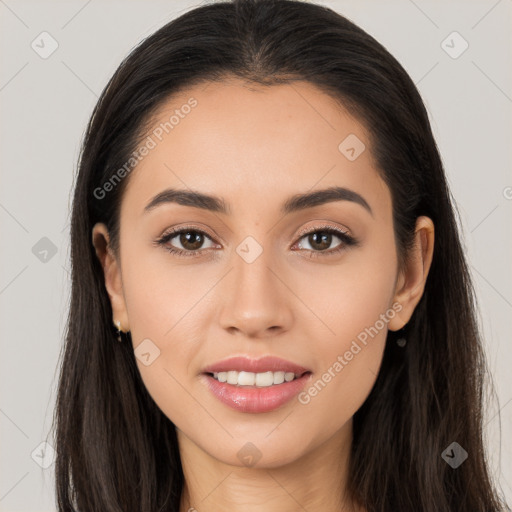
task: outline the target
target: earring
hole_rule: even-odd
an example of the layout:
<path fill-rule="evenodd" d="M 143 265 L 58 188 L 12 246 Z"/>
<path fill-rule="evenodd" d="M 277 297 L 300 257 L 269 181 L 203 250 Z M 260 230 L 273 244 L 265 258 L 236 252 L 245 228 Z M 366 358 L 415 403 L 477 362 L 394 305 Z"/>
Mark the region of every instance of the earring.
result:
<path fill-rule="evenodd" d="M 406 345 L 407 340 L 405 336 L 405 330 L 404 332 L 405 326 L 405 324 L 400 330 L 403 334 L 399 337 L 396 340 L 397 345 L 402 348 Z"/>
<path fill-rule="evenodd" d="M 115 321 L 114 323 L 116 327 L 117 334 L 117 338 L 118 342 L 122 342 L 121 336 L 120 321 Z"/>
<path fill-rule="evenodd" d="M 128 338 L 130 334 L 130 331 L 125 332 L 121 330 L 121 325 L 120 321 L 115 321 L 117 341 L 119 342 L 123 342 L 125 338 Z"/>

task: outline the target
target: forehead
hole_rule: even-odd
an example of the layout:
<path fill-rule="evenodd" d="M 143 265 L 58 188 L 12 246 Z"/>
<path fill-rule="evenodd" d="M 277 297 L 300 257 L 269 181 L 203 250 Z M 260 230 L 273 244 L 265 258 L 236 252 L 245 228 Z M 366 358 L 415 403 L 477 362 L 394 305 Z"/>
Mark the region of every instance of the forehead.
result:
<path fill-rule="evenodd" d="M 143 141 L 150 149 L 131 172 L 123 203 L 131 211 L 141 212 L 154 195 L 166 188 L 190 189 L 225 197 L 230 205 L 238 202 L 238 208 L 270 207 L 273 203 L 280 207 L 284 197 L 318 188 L 342 185 L 376 201 L 380 196 L 381 207 L 388 208 L 389 195 L 382 199 L 382 193 L 387 194 L 387 189 L 375 169 L 366 129 L 360 122 L 348 114 L 333 98 L 307 82 L 270 86 L 248 85 L 236 79 L 221 83 L 208 82 L 188 88 L 173 96 L 160 106 Z M 349 141 L 359 152 L 365 147 L 356 159 L 350 159 L 343 153 L 347 145 L 344 141 Z"/>

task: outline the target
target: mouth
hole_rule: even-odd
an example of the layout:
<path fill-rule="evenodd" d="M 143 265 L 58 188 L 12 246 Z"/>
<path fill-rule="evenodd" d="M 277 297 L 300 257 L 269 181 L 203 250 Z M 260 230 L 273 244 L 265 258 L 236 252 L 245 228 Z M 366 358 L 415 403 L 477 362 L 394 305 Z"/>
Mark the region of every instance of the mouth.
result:
<path fill-rule="evenodd" d="M 242 413 L 268 413 L 276 410 L 292 402 L 293 398 L 297 396 L 311 380 L 312 372 L 308 371 L 297 374 L 292 372 L 276 371 L 260 372 L 258 373 L 232 370 L 220 372 L 205 372 L 201 374 L 203 384 L 215 398 L 228 407 Z"/>
<path fill-rule="evenodd" d="M 311 379 L 312 371 L 300 365 L 278 357 L 268 355 L 257 359 L 243 355 L 229 358 L 215 363 L 202 369 L 201 376 L 201 381 L 215 398 L 229 407 L 243 413 L 263 413 L 273 411 L 291 402 L 294 397 L 298 394 Z"/>

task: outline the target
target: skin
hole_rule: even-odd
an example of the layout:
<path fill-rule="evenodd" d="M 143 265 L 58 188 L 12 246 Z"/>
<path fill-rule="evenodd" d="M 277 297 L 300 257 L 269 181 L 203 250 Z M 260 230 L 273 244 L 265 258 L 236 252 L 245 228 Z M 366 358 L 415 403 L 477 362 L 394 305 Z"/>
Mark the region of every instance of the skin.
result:
<path fill-rule="evenodd" d="M 148 337 L 161 353 L 148 367 L 136 359 L 144 384 L 162 411 L 176 425 L 181 458 L 186 481 L 180 511 L 195 510 L 250 511 L 321 511 L 363 510 L 348 502 L 345 487 L 354 413 L 360 408 L 374 385 L 382 359 L 387 331 L 401 329 L 409 320 L 422 295 L 433 255 L 434 225 L 428 217 L 419 217 L 416 226 L 416 245 L 403 272 L 398 272 L 390 192 L 375 169 L 365 128 L 313 85 L 303 81 L 266 88 L 228 81 L 195 86 L 169 100 L 159 110 L 155 126 L 168 119 L 171 112 L 194 96 L 199 104 L 132 170 L 121 206 L 120 261 L 108 249 L 109 234 L 104 224 L 95 224 L 92 239 L 105 273 L 105 285 L 112 303 L 113 320 L 119 320 L 123 331 L 131 330 L 134 349 Z M 275 354 L 312 370 L 311 383 L 318 380 L 366 327 L 372 326 L 394 303 L 402 308 L 307 405 L 294 399 L 273 412 L 254 414 L 238 412 L 218 401 L 203 384 L 200 374 L 204 366 L 234 355 L 262 356 Z M 340 200 L 284 216 L 279 212 L 282 203 L 292 195 L 336 185 L 346 187 L 362 195 L 372 208 L 373 216 L 357 203 Z M 231 216 L 172 203 L 161 205 L 145 215 L 144 207 L 156 194 L 169 187 L 191 189 L 223 197 L 231 208 Z M 206 232 L 199 257 L 178 257 L 151 243 L 171 228 L 191 225 Z M 321 252 L 307 236 L 297 236 L 301 227 L 311 231 L 326 224 L 346 230 L 361 243 L 332 256 L 308 257 L 312 251 Z M 337 147 L 352 132 L 367 145 L 356 161 L 349 161 Z M 262 246 L 263 253 L 249 265 L 235 250 L 250 235 Z M 262 453 L 258 463 L 248 468 L 236 454 L 249 441 Z M 178 236 L 166 243 L 184 251 L 195 248 Z M 344 242 L 334 234 L 326 250 L 333 250 Z"/>

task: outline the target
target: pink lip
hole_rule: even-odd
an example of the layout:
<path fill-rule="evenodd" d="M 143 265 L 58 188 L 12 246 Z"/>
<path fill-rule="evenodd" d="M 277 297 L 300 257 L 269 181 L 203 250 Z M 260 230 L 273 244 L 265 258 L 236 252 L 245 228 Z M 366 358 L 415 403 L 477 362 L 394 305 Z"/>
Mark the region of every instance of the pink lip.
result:
<path fill-rule="evenodd" d="M 238 411 L 248 413 L 262 413 L 271 411 L 276 409 L 288 402 L 302 390 L 307 382 L 311 377 L 311 373 L 307 372 L 299 378 L 281 384 L 268 387 L 244 386 L 233 385 L 219 382 L 212 375 L 204 374 L 201 377 L 206 383 L 209 389 L 221 402 Z"/>
<path fill-rule="evenodd" d="M 299 365 L 283 359 L 271 356 L 266 356 L 259 359 L 252 359 L 243 356 L 239 356 L 223 360 L 204 368 L 201 377 L 215 397 L 228 406 L 241 412 L 256 413 L 268 412 L 277 409 L 289 401 L 301 391 L 311 376 L 311 371 Z M 299 377 L 292 381 L 267 387 L 247 386 L 241 386 L 218 382 L 211 373 L 225 372 L 231 370 L 258 373 L 282 371 L 287 372 L 292 372 Z"/>
<path fill-rule="evenodd" d="M 223 360 L 203 368 L 202 373 L 208 373 L 221 372 L 233 370 L 236 371 L 244 371 L 256 373 L 261 373 L 269 371 L 279 371 L 292 372 L 299 376 L 310 370 L 294 363 L 283 359 L 271 356 L 266 356 L 259 359 L 253 359 L 243 356 L 238 356 Z"/>

